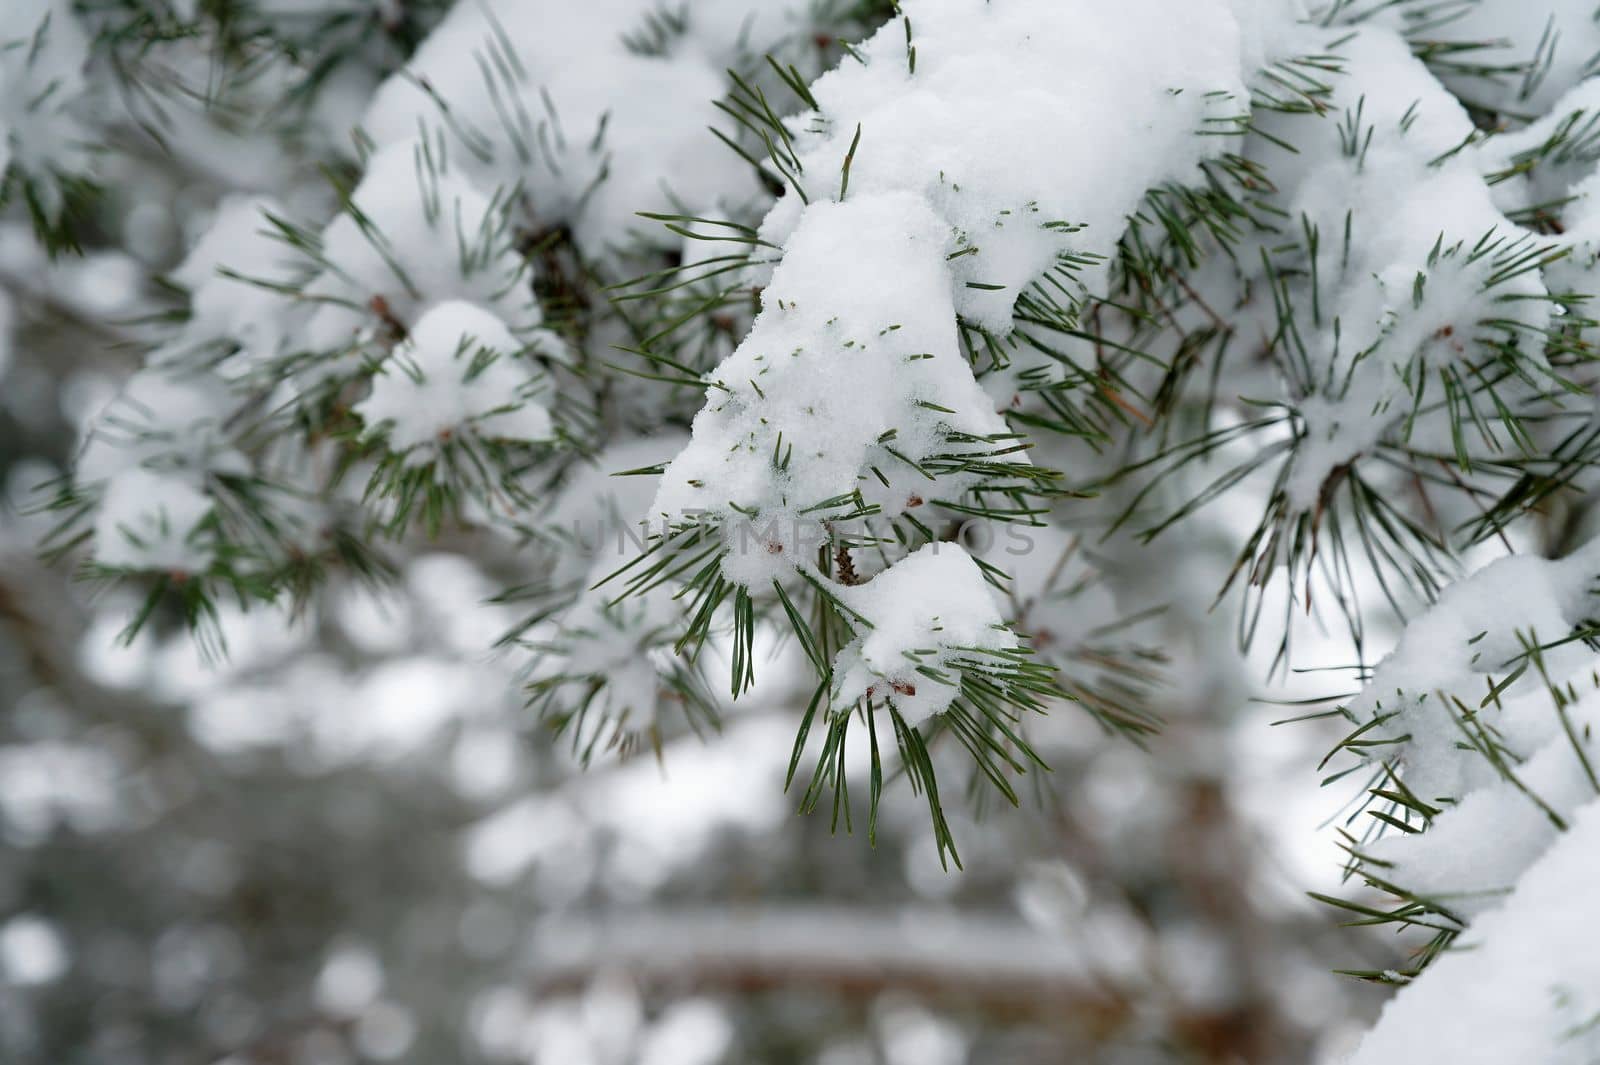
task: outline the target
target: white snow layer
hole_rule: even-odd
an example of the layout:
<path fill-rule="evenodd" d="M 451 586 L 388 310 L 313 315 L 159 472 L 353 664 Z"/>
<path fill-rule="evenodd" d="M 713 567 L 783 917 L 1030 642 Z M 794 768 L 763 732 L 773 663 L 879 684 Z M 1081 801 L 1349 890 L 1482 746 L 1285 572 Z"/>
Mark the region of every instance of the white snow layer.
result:
<path fill-rule="evenodd" d="M 1145 191 L 1164 182 L 1189 180 L 1200 160 L 1229 146 L 1230 138 L 1200 134 L 1235 131 L 1234 119 L 1248 110 L 1244 41 L 1258 42 L 1263 29 L 1256 5 L 1215 0 L 1138 0 L 1110 5 L 1077 0 L 921 0 L 857 49 L 865 62 L 846 61 L 811 87 L 820 109 L 790 122 L 810 200 L 839 197 L 844 158 L 861 130 L 849 173 L 849 195 L 902 192 L 922 197 L 949 231 L 951 251 L 973 249 L 952 262 L 954 303 L 963 317 L 999 335 L 1010 331 L 1012 306 L 1019 293 L 1067 253 L 1108 259 Z M 797 196 L 786 195 L 763 225 L 763 237 L 782 245 L 807 210 Z M 1082 280 L 1092 288 L 1104 271 L 1086 267 Z"/>
<path fill-rule="evenodd" d="M 1600 939 L 1595 939 L 1592 891 L 1600 872 L 1600 748 L 1592 735 L 1600 712 L 1600 681 L 1594 648 L 1571 635 L 1585 630 L 1594 614 L 1600 569 L 1599 539 L 1559 561 L 1520 556 L 1499 560 L 1446 590 L 1432 609 L 1408 625 L 1398 646 L 1350 707 L 1360 721 L 1379 720 L 1364 738 L 1400 742 L 1368 749 L 1393 765 L 1405 789 L 1440 809 L 1421 832 L 1389 835 L 1361 849 L 1384 879 L 1469 923 L 1457 945 L 1396 997 L 1352 1060 L 1352 1065 L 1401 1060 L 1422 1063 L 1576 1063 L 1593 1061 L 1600 1044 Z M 1545 647 L 1535 664 L 1511 683 L 1513 672 L 1534 645 Z M 1492 759 L 1482 749 L 1492 740 L 1497 755 Z"/>
<path fill-rule="evenodd" d="M 934 486 L 895 452 L 917 463 L 941 448 L 941 426 L 981 435 L 1007 432 L 958 347 L 948 264 L 949 233 L 923 199 L 906 193 L 886 193 L 815 205 L 789 239 L 783 260 L 764 296 L 764 309 L 746 340 L 713 374 L 706 407 L 696 416 L 691 443 L 668 468 L 652 511 L 672 520 L 703 510 L 729 522 L 730 551 L 723 570 L 732 579 L 753 587 L 784 575 L 821 541 L 820 517 L 799 514 L 805 508 L 858 489 L 890 518 L 919 503 L 918 493 Z M 754 545 L 734 534 L 738 509 L 757 513 L 756 528 L 778 521 L 781 534 Z"/>
<path fill-rule="evenodd" d="M 908 724 L 913 726 L 947 709 L 959 693 L 960 661 L 970 668 L 982 651 L 1010 651 L 1018 648 L 1017 636 L 1005 627 L 981 570 L 967 553 L 951 544 L 929 544 L 861 587 L 840 589 L 841 598 L 873 626 L 844 648 L 837 658 L 830 706 L 842 713 L 862 698 L 891 701 Z"/>
<path fill-rule="evenodd" d="M 1463 99 L 1484 108 L 1512 115 L 1536 116 L 1545 113 L 1564 92 L 1595 71 L 1595 59 L 1600 50 L 1600 28 L 1593 0 L 1545 0 L 1539 3 L 1514 3 L 1503 0 L 1474 0 L 1461 4 L 1351 4 L 1351 15 L 1360 14 L 1431 45 L 1451 59 L 1440 65 L 1443 82 Z"/>
<path fill-rule="evenodd" d="M 67 0 L 8 0 L 0 33 L 0 183 L 10 166 L 33 183 L 33 190 L 45 214 L 53 219 L 64 205 L 62 194 L 54 176 L 80 173 L 87 167 L 93 136 L 78 117 L 89 89 L 84 71 L 89 62 L 90 40 Z"/>
<path fill-rule="evenodd" d="M 137 467 L 120 472 L 110 483 L 100 503 L 95 522 L 94 557 L 100 565 L 137 570 L 155 570 L 182 573 L 200 572 L 209 566 L 213 551 L 201 525 L 213 510 L 209 497 L 183 477 L 159 474 Z"/>
<path fill-rule="evenodd" d="M 409 328 L 434 304 L 452 300 L 470 301 L 495 314 L 513 334 L 527 339 L 542 328 L 542 314 L 529 283 L 529 266 L 517 249 L 501 202 L 452 170 L 421 140 L 392 143 L 375 154 L 351 197 L 351 208 L 334 219 L 323 232 L 321 255 L 326 269 L 305 288 L 308 296 L 323 303 L 308 322 L 306 341 L 314 350 L 341 350 L 371 327 L 374 305 Z"/>
<path fill-rule="evenodd" d="M 1296 509 L 1314 509 L 1329 477 L 1414 413 L 1414 395 L 1443 393 L 1442 373 L 1464 373 L 1484 340 L 1513 343 L 1531 337 L 1537 342 L 1520 346 L 1530 365 L 1543 365 L 1542 336 L 1551 314 L 1537 270 L 1488 286 L 1501 264 L 1500 255 L 1473 251 L 1507 251 L 1527 235 L 1501 213 L 1471 153 L 1453 153 L 1475 130 L 1465 109 L 1393 32 L 1365 28 L 1348 36 L 1337 48 L 1342 73 L 1330 78 L 1329 115 L 1311 124 L 1296 116 L 1263 115 L 1262 124 L 1296 144 L 1297 154 L 1277 153 L 1270 158 L 1272 180 L 1284 193 L 1290 218 L 1320 236 L 1314 294 L 1309 279 L 1290 293 L 1295 307 L 1321 307 L 1320 320 L 1302 323 L 1308 363 L 1295 405 L 1305 425 L 1286 490 Z M 1447 434 L 1437 449 L 1449 454 L 1453 445 Z"/>
<path fill-rule="evenodd" d="M 291 285 L 305 269 L 288 245 L 274 234 L 271 219 L 288 217 L 284 207 L 270 198 L 231 196 L 223 199 L 208 227 L 170 278 L 190 293 L 190 318 L 167 348 L 173 356 L 213 344 L 238 345 L 245 368 L 260 369 L 282 353 L 289 339 L 290 313 L 294 305 L 274 287 Z M 151 361 L 160 361 L 163 353 L 157 353 Z"/>
<path fill-rule="evenodd" d="M 1445 590 L 1431 609 L 1408 624 L 1395 650 L 1378 665 L 1373 677 L 1348 708 L 1362 722 L 1393 714 L 1371 736 L 1411 737 L 1397 747 L 1377 748 L 1381 755 L 1399 760 L 1408 787 L 1427 803 L 1449 802 L 1501 778 L 1478 752 L 1462 748 L 1452 696 L 1474 710 L 1492 686 L 1506 678 L 1527 646 L 1563 640 L 1592 615 L 1600 569 L 1600 541 L 1558 561 L 1523 556 L 1500 559 Z M 1537 670 L 1530 670 L 1501 694 L 1501 708 L 1489 707 L 1487 720 L 1519 757 L 1528 757 L 1553 736 L 1560 726 Z M 1579 640 L 1542 652 L 1550 679 L 1561 684 L 1593 663 L 1594 652 Z"/>
<path fill-rule="evenodd" d="M 380 145 L 411 139 L 419 126 L 448 128 L 452 159 L 461 161 L 483 188 L 521 186 L 536 225 L 570 224 L 579 247 L 595 257 L 640 239 L 660 241 L 667 232 L 636 217 L 639 211 L 711 212 L 760 199 L 762 193 L 748 165 L 716 143 L 705 127 L 728 130 L 729 122 L 712 104 L 725 93 L 725 71 L 746 56 L 774 51 L 790 36 L 809 39 L 810 4 L 791 0 L 695 0 L 681 36 L 667 39 L 658 55 L 638 48 L 637 34 L 661 7 L 652 0 L 593 0 L 570 4 L 531 4 L 523 0 L 458 3 L 402 71 L 381 87 L 362 125 Z M 438 101 L 448 101 L 448 120 Z"/>
<path fill-rule="evenodd" d="M 497 316 L 469 302 L 449 301 L 431 307 L 379 368 L 370 394 L 354 408 L 370 429 L 383 435 L 392 451 L 405 455 L 407 464 L 419 465 L 431 460 L 440 448 L 464 432 L 486 441 L 536 442 L 551 439 L 554 429 L 548 412 L 537 397 L 548 388 L 543 376 L 529 361 L 517 357 L 526 349 Z"/>
<path fill-rule="evenodd" d="M 793 194 L 781 200 L 763 226 L 764 237 L 784 248 L 751 335 L 716 371 L 691 444 L 667 472 L 655 509 L 672 518 L 698 509 L 726 515 L 732 503 L 771 519 L 857 488 L 892 517 L 912 498 L 916 474 L 881 446 L 921 461 L 948 427 L 979 435 L 1005 431 L 957 346 L 955 314 L 1006 333 L 1016 293 L 1070 253 L 1108 255 L 1145 188 L 1184 176 L 1227 139 L 1200 136 L 1208 121 L 1244 107 L 1240 26 L 1228 6 L 1215 0 L 1179 6 L 1147 0 L 1111 9 L 1088 3 L 927 0 L 911 7 L 914 72 L 904 19 L 893 21 L 860 48 L 864 62 L 847 61 L 813 86 L 820 112 L 793 121 L 797 149 L 813 191 L 809 207 Z M 783 564 L 746 551 L 734 564 L 733 578 L 747 584 L 775 576 Z M 861 133 L 844 189 L 843 163 L 858 127 Z M 1089 144 L 1095 145 L 1095 166 L 1081 165 Z"/>
<path fill-rule="evenodd" d="M 1586 1065 L 1600 1054 L 1600 925 L 1595 919 L 1594 889 L 1600 882 L 1600 802 L 1590 800 L 1571 827 L 1528 871 L 1502 905 L 1474 922 L 1460 946 L 1435 962 L 1420 979 L 1399 991 L 1350 1060 L 1350 1065 L 1511 1065 Z"/>
<path fill-rule="evenodd" d="M 247 460 L 227 443 L 224 425 L 238 404 L 215 378 L 179 377 L 153 367 L 142 370 L 129 379 L 122 393 L 91 420 L 77 463 L 77 483 L 102 493 L 95 518 L 94 559 L 101 565 L 125 569 L 192 573 L 207 569 L 213 556 L 209 537 L 198 527 L 213 509 L 204 487 L 208 473 L 242 474 L 248 471 Z"/>

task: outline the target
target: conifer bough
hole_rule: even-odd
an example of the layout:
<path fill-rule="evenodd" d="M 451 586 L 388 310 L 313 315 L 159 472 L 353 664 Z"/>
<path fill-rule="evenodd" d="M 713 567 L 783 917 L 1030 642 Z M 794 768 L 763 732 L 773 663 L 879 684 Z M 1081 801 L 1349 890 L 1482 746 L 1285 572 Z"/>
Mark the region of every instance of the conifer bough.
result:
<path fill-rule="evenodd" d="M 810 677 L 788 773 L 808 809 L 830 794 L 834 824 L 851 825 L 854 752 L 865 751 L 870 835 L 885 782 L 900 772 L 927 798 L 941 861 L 957 855 L 939 785 L 962 762 L 1014 803 L 1019 779 L 1045 768 L 1028 740 L 1032 718 L 1069 700 L 1135 737 L 1154 727 L 1146 683 L 1160 626 L 1120 604 L 1105 583 L 1217 505 L 1242 514 L 1215 610 L 1286 669 L 1305 614 L 1348 638 L 1364 689 L 1332 712 L 1351 723 L 1335 778 L 1361 780 L 1369 830 L 1349 832 L 1350 873 L 1381 893 L 1327 900 L 1364 921 L 1424 930 L 1413 967 L 1358 974 L 1404 986 L 1354 1060 L 1586 1061 L 1593 1055 L 1600 986 L 1587 900 L 1600 795 L 1593 738 L 1597 552 L 1582 544 L 1597 448 L 1593 376 L 1600 32 L 1589 5 L 1259 0 L 908 0 L 901 8 L 721 0 L 674 9 L 621 1 L 588 5 L 462 4 L 391 32 L 422 41 L 408 60 L 376 47 L 344 73 L 376 89 L 322 198 L 228 200 L 171 280 L 188 297 L 118 401 L 102 415 L 57 498 L 56 550 L 87 551 L 86 569 L 148 590 L 132 631 L 172 603 L 211 641 L 217 600 L 305 602 L 332 570 L 382 581 L 394 556 L 432 536 L 470 535 L 539 561 L 508 595 L 527 615 L 502 643 L 524 658 L 529 700 L 587 755 L 716 724 L 727 700 L 760 688 L 767 644 L 782 640 Z M 74 211 L 101 183 L 90 139 L 96 71 L 129 48 L 110 18 L 36 0 L 0 39 L 0 196 L 20 197 L 51 247 L 71 246 Z M 1410 617 L 1395 653 L 1372 668 L 1376 631 Z M 258 27 L 308 47 L 300 18 Z M 998 546 L 1017 528 L 1048 562 Z M 1511 559 L 1450 583 L 1495 552 L 1560 556 Z M 306 106 L 326 116 L 338 101 L 311 92 Z"/>

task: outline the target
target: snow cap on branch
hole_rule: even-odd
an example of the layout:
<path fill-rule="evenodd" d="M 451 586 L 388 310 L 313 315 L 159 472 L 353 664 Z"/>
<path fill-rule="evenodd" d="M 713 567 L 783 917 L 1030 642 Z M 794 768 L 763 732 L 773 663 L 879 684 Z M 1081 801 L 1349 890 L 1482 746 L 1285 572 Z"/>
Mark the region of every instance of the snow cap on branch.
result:
<path fill-rule="evenodd" d="M 392 451 L 405 455 L 406 465 L 418 465 L 432 460 L 438 445 L 464 433 L 487 441 L 540 442 L 553 438 L 553 426 L 549 413 L 538 397 L 549 387 L 542 374 L 521 356 L 524 347 L 497 316 L 472 303 L 447 300 L 428 309 L 380 367 L 369 396 L 355 407 L 373 434 L 382 437 Z"/>
<path fill-rule="evenodd" d="M 495 314 L 515 336 L 529 339 L 543 327 L 542 313 L 529 285 L 529 265 L 516 246 L 502 193 L 486 194 L 471 181 L 449 169 L 442 154 L 422 139 L 385 146 L 369 160 L 365 175 L 350 196 L 346 209 L 323 231 L 320 244 L 321 274 L 306 286 L 306 295 L 322 303 L 307 325 L 307 343 L 316 350 L 340 350 L 377 325 L 412 327 L 433 304 L 449 300 L 470 301 Z"/>
<path fill-rule="evenodd" d="M 1005 626 L 995 604 L 993 592 L 972 557 L 953 544 L 929 544 L 862 587 L 841 589 L 840 596 L 870 626 L 839 653 L 829 703 L 836 712 L 847 712 L 860 698 L 891 702 L 907 724 L 916 725 L 948 708 L 960 693 L 960 679 L 963 669 L 982 669 L 985 656 L 1014 654 L 1020 646 L 1017 636 Z"/>
<path fill-rule="evenodd" d="M 1443 955 L 1420 980 L 1400 990 L 1350 1061 L 1350 1065 L 1387 1065 L 1394 1062 L 1484 1063 L 1537 1062 L 1541 1065 L 1583 1065 L 1594 1060 L 1600 1044 L 1595 1018 L 1600 1015 L 1600 924 L 1594 920 L 1594 886 L 1600 879 L 1600 803 L 1591 802 L 1568 831 L 1536 862 L 1501 906 L 1478 919 L 1466 934 L 1469 947 Z"/>
<path fill-rule="evenodd" d="M 1013 305 L 1020 292 L 1064 262 L 1078 283 L 1092 291 L 1103 287 L 1104 270 L 1145 190 L 1169 181 L 1189 180 L 1201 160 L 1225 149 L 1248 108 L 1240 20 L 1223 0 L 1141 0 L 1113 5 L 1045 0 L 921 0 L 858 48 L 863 62 L 846 61 L 811 87 L 819 109 L 791 121 L 799 181 L 811 200 L 895 192 L 921 196 L 950 232 L 955 308 L 967 320 L 997 335 L 1010 332 Z M 780 245 L 801 222 L 807 204 L 793 193 L 782 198 L 762 227 L 763 238 Z M 1261 33 L 1254 11 L 1246 12 L 1253 39 Z M 842 189 L 841 166 L 848 153 L 848 193 Z"/>
<path fill-rule="evenodd" d="M 693 440 L 668 468 L 652 511 L 676 520 L 700 510 L 728 523 L 731 552 L 724 572 L 747 587 L 763 584 L 797 564 L 796 545 L 775 538 L 764 552 L 733 544 L 733 525 L 751 513 L 758 528 L 776 519 L 783 534 L 799 541 L 794 525 L 820 525 L 825 513 L 804 514 L 805 509 L 858 491 L 887 518 L 902 512 L 933 484 L 920 464 L 951 447 L 951 433 L 981 437 L 1008 432 L 958 349 L 947 258 L 947 230 L 920 198 L 895 192 L 817 205 L 788 240 L 783 261 L 763 297 L 764 309 L 747 339 L 712 373 L 707 405 L 695 419 Z"/>

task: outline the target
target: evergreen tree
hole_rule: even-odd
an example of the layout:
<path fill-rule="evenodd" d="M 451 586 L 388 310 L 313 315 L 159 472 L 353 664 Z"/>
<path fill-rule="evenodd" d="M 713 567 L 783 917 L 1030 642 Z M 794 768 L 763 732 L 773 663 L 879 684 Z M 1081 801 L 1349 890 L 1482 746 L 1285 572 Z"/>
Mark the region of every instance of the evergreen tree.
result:
<path fill-rule="evenodd" d="M 0 266 L 21 310 L 49 309 L 85 343 L 138 358 L 66 459 L 58 425 L 44 451 L 62 471 L 17 530 L 104 596 L 86 644 L 104 646 L 109 622 L 147 670 L 194 652 L 206 666 L 140 687 L 82 667 L 15 592 L 20 674 L 74 706 L 20 712 L 0 789 L 52 758 L 95 786 L 75 799 L 38 786 L 0 956 L 35 958 L 12 1049 L 22 1060 L 389 1059 L 656 1061 L 681 1027 L 728 1060 L 848 1060 L 856 1045 L 751 1002 L 734 1014 L 692 997 L 649 1013 L 606 970 L 669 981 L 717 878 L 685 855 L 740 852 L 720 836 L 650 857 L 649 811 L 627 803 L 629 773 L 698 773 L 720 754 L 765 768 L 765 796 L 714 795 L 704 817 L 764 829 L 774 808 L 819 813 L 748 875 L 769 895 L 870 896 L 879 852 L 939 866 L 939 892 L 1015 893 L 1031 920 L 1105 922 L 1149 950 L 1035 953 L 1025 932 L 881 935 L 868 923 L 786 911 L 744 929 L 821 983 L 906 968 L 959 1004 L 954 1020 L 907 1021 L 958 1060 L 1038 1060 L 1093 1041 L 1109 1060 L 1309 1060 L 1316 1039 L 1283 976 L 1319 966 L 1398 988 L 1353 1061 L 1589 1061 L 1600 1029 L 1600 952 L 1587 940 L 1600 793 L 1591 734 L 1596 674 L 1592 279 L 1600 22 L 1589 4 L 1407 0 L 1031 0 L 349 3 L 28 0 L 0 32 L 0 200 L 14 245 Z M 1404 950 L 1299 932 L 1318 918 L 1292 906 L 1195 900 L 1251 893 L 1254 814 L 1239 810 L 1251 747 L 1232 720 L 1251 692 L 1310 701 L 1297 743 L 1333 743 L 1326 784 L 1356 789 L 1344 885 L 1320 913 L 1401 930 Z M 986 1044 L 976 974 L 1042 988 L 1065 1016 L 1043 1042 Z M 575 931 L 529 900 L 531 896 L 677 899 L 681 913 Z M 1156 789 L 1158 813 L 1083 803 L 1106 758 Z M 83 870 L 102 863 L 124 882 L 174 877 L 186 903 L 149 890 L 112 921 Z M 770 958 L 713 923 L 724 951 L 699 979 L 761 987 Z M 105 973 L 114 1023 L 84 1020 L 89 995 L 51 994 L 69 955 Z M 1070 886 L 1028 867 L 1042 822 L 1078 842 Z M 310 902 L 270 857 L 329 865 Z M 193 804 L 192 788 L 275 812 L 245 821 Z M 855 1024 L 898 1062 L 893 1007 Z M 532 960 L 510 957 L 504 937 L 532 929 Z M 127 794 L 145 814 L 109 831 Z"/>

